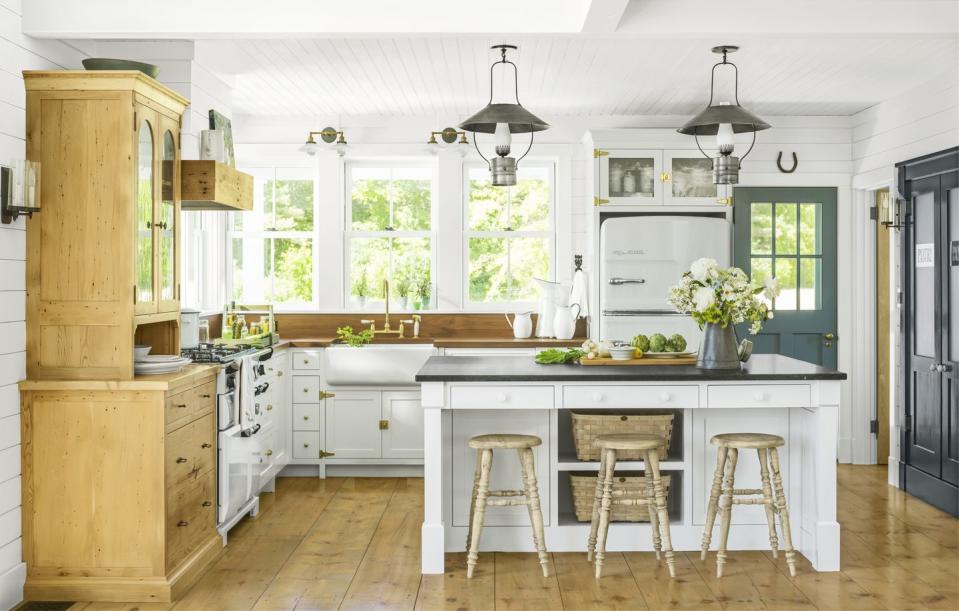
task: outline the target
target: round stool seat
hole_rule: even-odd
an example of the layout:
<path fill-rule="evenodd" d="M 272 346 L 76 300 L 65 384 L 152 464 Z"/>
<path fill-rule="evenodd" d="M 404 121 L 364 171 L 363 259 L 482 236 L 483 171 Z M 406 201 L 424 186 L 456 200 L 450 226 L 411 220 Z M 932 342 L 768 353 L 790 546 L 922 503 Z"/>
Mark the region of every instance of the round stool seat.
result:
<path fill-rule="evenodd" d="M 713 436 L 710 441 L 712 445 L 726 448 L 749 449 L 777 448 L 782 446 L 786 443 L 783 438 L 777 435 L 756 433 L 727 433 Z"/>
<path fill-rule="evenodd" d="M 542 440 L 538 436 L 517 434 L 488 434 L 472 437 L 468 443 L 469 447 L 475 449 L 519 449 L 536 447 L 542 444 Z"/>
<path fill-rule="evenodd" d="M 615 434 L 599 435 L 594 439 L 593 446 L 601 449 L 622 450 L 647 450 L 658 449 L 663 443 L 663 438 L 652 434 L 638 434 Z"/>

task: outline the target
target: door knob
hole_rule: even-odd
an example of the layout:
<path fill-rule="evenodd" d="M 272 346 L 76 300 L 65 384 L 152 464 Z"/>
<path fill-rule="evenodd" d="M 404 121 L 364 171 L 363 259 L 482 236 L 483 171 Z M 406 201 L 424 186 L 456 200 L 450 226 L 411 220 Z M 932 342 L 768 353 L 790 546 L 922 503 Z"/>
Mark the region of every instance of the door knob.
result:
<path fill-rule="evenodd" d="M 825 347 L 831 347 L 833 342 L 836 338 L 835 334 L 830 331 L 823 335 L 825 342 Z"/>
<path fill-rule="evenodd" d="M 948 364 L 937 364 L 939 365 L 935 365 L 935 370 L 939 373 L 951 372 L 952 370 L 952 366 Z"/>

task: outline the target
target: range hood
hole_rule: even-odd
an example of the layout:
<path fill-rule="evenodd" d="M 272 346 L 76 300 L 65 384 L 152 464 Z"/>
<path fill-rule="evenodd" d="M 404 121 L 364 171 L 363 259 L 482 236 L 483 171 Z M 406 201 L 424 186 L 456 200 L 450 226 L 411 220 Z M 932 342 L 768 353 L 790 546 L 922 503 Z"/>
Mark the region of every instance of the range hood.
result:
<path fill-rule="evenodd" d="M 253 194 L 254 182 L 253 177 L 225 164 L 211 160 L 181 160 L 181 210 L 188 211 L 216 210 L 223 211 L 250 211 L 253 207 Z"/>

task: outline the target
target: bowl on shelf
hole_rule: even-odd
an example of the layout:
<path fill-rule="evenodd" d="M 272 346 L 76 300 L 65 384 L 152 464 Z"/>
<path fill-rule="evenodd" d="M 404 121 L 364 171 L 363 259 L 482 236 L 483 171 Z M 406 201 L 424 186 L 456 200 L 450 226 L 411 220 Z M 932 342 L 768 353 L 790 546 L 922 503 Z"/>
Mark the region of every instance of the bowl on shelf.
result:
<path fill-rule="evenodd" d="M 160 70 L 158 66 L 152 64 L 130 60 L 109 58 L 87 58 L 82 60 L 83 67 L 88 70 L 137 70 L 152 78 L 157 78 Z"/>
<path fill-rule="evenodd" d="M 611 358 L 614 360 L 629 360 L 635 357 L 635 348 L 631 346 L 614 346 L 609 349 Z"/>
<path fill-rule="evenodd" d="M 142 358 L 147 356 L 152 348 L 152 345 L 134 345 L 134 353 L 135 361 L 141 360 Z"/>

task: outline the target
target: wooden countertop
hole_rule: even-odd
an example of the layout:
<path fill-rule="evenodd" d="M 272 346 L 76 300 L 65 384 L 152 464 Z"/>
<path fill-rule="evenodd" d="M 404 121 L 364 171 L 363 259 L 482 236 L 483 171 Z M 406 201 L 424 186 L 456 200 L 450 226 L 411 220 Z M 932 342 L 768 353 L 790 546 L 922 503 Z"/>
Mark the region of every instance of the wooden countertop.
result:
<path fill-rule="evenodd" d="M 19 383 L 19 389 L 24 390 L 140 390 L 166 390 L 177 387 L 193 385 L 205 378 L 215 376 L 219 369 L 219 365 L 203 364 L 190 364 L 178 372 L 169 374 L 135 376 L 132 380 L 24 380 Z"/>
<path fill-rule="evenodd" d="M 506 348 L 579 347 L 587 338 L 576 338 L 569 340 L 562 340 L 543 338 L 531 338 L 527 339 L 501 338 L 464 339 L 452 337 L 446 338 L 441 337 L 433 338 L 426 337 L 416 338 L 386 338 L 380 337 L 375 340 L 374 344 L 431 344 L 439 348 Z M 321 348 L 330 346 L 338 340 L 334 337 L 282 339 L 273 348 L 291 347 L 296 348 Z"/>

